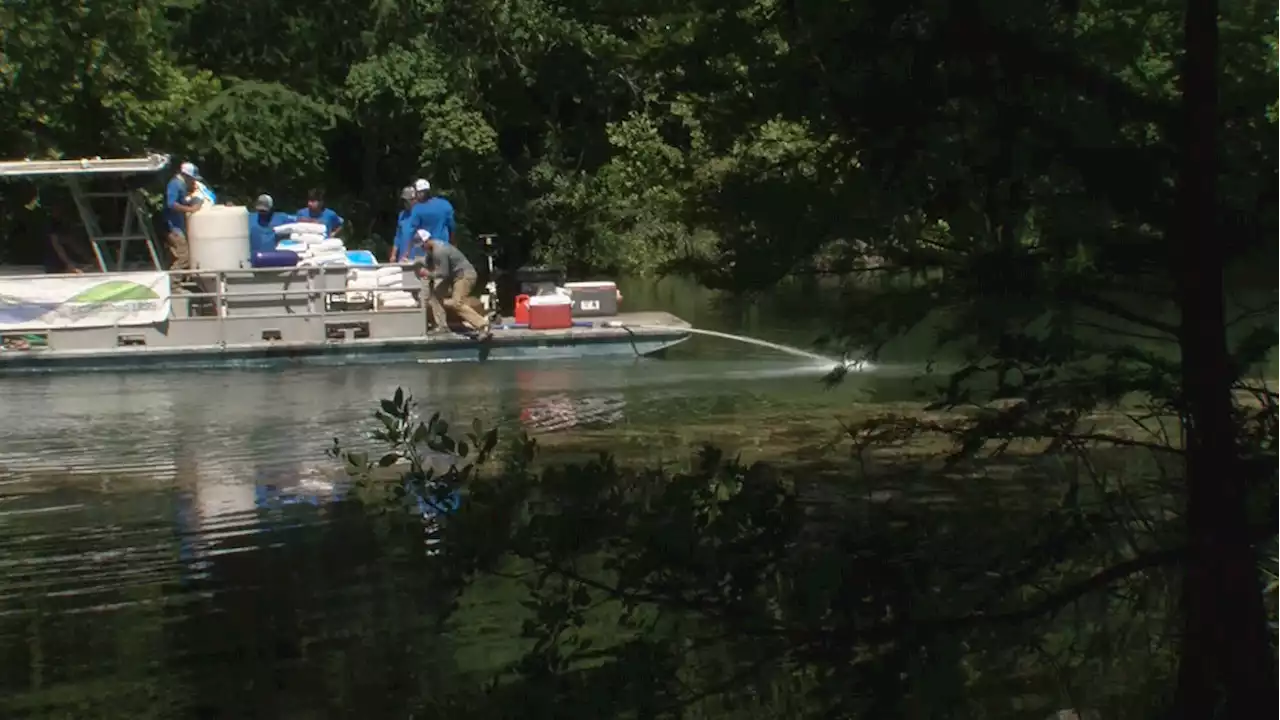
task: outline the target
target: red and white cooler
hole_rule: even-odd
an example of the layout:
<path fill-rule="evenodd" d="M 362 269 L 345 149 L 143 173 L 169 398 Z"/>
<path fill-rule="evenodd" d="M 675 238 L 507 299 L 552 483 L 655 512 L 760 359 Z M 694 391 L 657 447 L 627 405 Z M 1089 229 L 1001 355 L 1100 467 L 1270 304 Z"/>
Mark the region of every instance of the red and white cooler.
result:
<path fill-rule="evenodd" d="M 559 294 L 530 297 L 528 303 L 529 329 L 536 330 L 567 329 L 573 326 L 572 312 L 573 302 L 570 298 Z"/>

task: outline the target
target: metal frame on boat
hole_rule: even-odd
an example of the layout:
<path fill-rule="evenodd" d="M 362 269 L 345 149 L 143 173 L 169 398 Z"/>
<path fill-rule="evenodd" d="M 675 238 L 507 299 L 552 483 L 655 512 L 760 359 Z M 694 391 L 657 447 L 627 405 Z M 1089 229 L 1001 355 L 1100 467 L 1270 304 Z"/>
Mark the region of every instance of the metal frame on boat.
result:
<path fill-rule="evenodd" d="M 100 272 L 124 271 L 128 263 L 128 251 L 139 244 L 146 250 L 149 269 L 160 270 L 161 266 L 151 218 L 144 196 L 138 188 L 88 189 L 83 182 L 107 176 L 118 179 L 133 175 L 152 175 L 168 168 L 170 161 L 169 155 L 153 154 L 144 158 L 104 159 L 0 161 L 0 179 L 23 179 L 55 176 L 66 184 L 86 232 Z M 105 232 L 93 204 L 94 200 L 125 201 L 121 227 L 118 232 Z"/>
<path fill-rule="evenodd" d="M 258 366 L 292 362 L 348 363 L 367 359 L 445 361 L 656 354 L 689 338 L 690 325 L 667 313 L 630 313 L 579 321 L 571 328 L 538 331 L 506 321 L 484 342 L 466 334 L 427 331 L 426 290 L 411 267 L 390 264 L 403 272 L 401 287 L 349 290 L 347 266 L 177 271 L 192 292 L 171 293 L 171 272 L 160 270 L 151 221 L 138 190 L 103 195 L 127 200 L 123 232 L 104 235 L 75 176 L 87 174 L 137 174 L 158 172 L 169 164 L 167 155 L 134 160 L 32 161 L 0 163 L 0 177 L 63 176 L 69 184 L 101 269 L 126 269 L 125 252 L 132 242 L 142 241 L 151 262 L 139 272 L 106 272 L 87 275 L 9 275 L 0 280 L 0 372 L 121 369 L 162 366 Z M 417 290 L 420 305 L 407 308 L 382 308 L 379 293 Z M 118 242 L 114 258 L 103 246 Z"/>

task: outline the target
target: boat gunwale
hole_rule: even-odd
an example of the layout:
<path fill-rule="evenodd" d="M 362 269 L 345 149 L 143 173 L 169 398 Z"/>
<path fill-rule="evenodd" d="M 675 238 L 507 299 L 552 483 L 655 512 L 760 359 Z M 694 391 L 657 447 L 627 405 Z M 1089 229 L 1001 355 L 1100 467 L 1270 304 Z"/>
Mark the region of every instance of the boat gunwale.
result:
<path fill-rule="evenodd" d="M 175 348 L 122 348 L 111 351 L 53 351 L 39 350 L 0 352 L 0 375 L 48 372 L 104 372 L 155 369 L 274 367 L 295 364 L 325 364 L 325 360 L 354 364 L 380 361 L 439 360 L 471 361 L 560 359 L 555 350 L 591 347 L 601 351 L 584 353 L 583 357 L 631 356 L 646 357 L 658 354 L 689 339 L 692 334 L 679 326 L 666 330 L 629 333 L 621 328 L 607 328 L 591 335 L 579 334 L 571 338 L 556 331 L 523 331 L 529 334 L 484 342 L 465 336 L 439 337 L 435 336 L 321 343 L 292 343 L 286 347 L 275 345 L 244 345 L 226 348 L 200 346 L 179 350 Z M 531 357 L 501 355 L 504 350 L 532 350 Z M 447 355 L 462 353 L 467 357 L 451 358 Z M 489 357 L 496 349 L 500 357 Z M 544 358 L 538 357 L 543 350 L 548 351 Z M 547 337 L 533 333 L 553 333 Z"/>

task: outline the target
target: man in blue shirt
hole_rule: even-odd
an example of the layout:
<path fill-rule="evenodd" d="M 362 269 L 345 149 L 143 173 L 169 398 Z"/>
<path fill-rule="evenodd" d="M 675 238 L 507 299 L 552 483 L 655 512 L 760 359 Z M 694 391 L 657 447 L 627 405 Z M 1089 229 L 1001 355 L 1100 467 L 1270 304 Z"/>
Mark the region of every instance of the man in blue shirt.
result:
<path fill-rule="evenodd" d="M 338 237 L 346 221 L 340 215 L 330 208 L 325 207 L 324 194 L 321 189 L 312 189 L 308 194 L 308 206 L 298 210 L 296 214 L 297 219 L 301 221 L 310 221 L 323 223 L 327 229 L 329 237 Z"/>
<path fill-rule="evenodd" d="M 417 202 L 412 209 L 413 227 L 414 232 L 421 230 L 426 232 L 432 239 L 445 244 L 451 244 L 452 235 L 455 230 L 455 215 L 453 206 L 448 200 L 432 193 L 430 183 L 424 179 L 417 179 L 413 185 L 417 198 Z"/>
<path fill-rule="evenodd" d="M 273 212 L 274 203 L 271 195 L 263 194 L 258 197 L 254 207 L 255 212 L 249 219 L 251 253 L 268 252 L 274 251 L 277 243 L 274 227 L 297 221 L 294 217 L 282 212 Z"/>
<path fill-rule="evenodd" d="M 197 167 L 192 162 L 185 162 L 180 165 L 179 172 L 169 182 L 166 189 L 165 210 L 164 214 L 168 228 L 166 243 L 170 256 L 169 270 L 190 270 L 189 247 L 186 231 L 187 227 L 187 216 L 199 209 L 201 201 L 192 197 L 196 189 L 196 183 L 201 177 Z M 171 278 L 171 286 L 174 292 L 181 291 L 180 276 L 175 274 Z"/>
<path fill-rule="evenodd" d="M 396 231 L 389 261 L 395 263 L 424 256 L 426 251 L 420 244 L 412 242 L 414 232 L 412 210 L 415 204 L 416 193 L 412 185 L 402 189 L 401 196 L 403 207 L 398 214 Z"/>

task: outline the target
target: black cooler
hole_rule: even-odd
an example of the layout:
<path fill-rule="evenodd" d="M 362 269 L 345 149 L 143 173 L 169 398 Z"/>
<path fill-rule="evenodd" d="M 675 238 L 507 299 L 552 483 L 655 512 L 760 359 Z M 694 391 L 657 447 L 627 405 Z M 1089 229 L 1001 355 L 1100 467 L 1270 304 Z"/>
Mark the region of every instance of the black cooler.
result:
<path fill-rule="evenodd" d="M 610 281 L 580 282 L 566 283 L 564 287 L 570 291 L 572 303 L 572 316 L 577 317 L 598 317 L 615 316 L 618 312 L 618 291 L 615 283 Z"/>
<path fill-rule="evenodd" d="M 539 266 L 535 267 L 523 267 L 514 271 L 501 273 L 498 278 L 498 287 L 499 301 L 502 312 L 509 315 L 513 313 L 515 296 L 522 294 L 532 296 L 551 294 L 555 292 L 556 287 L 563 285 L 565 278 L 565 271 L 561 268 Z"/>
<path fill-rule="evenodd" d="M 519 285 L 519 293 L 534 296 L 553 293 L 556 287 L 564 283 L 565 277 L 564 270 L 560 268 L 539 266 L 522 268 L 515 272 L 516 279 Z"/>

